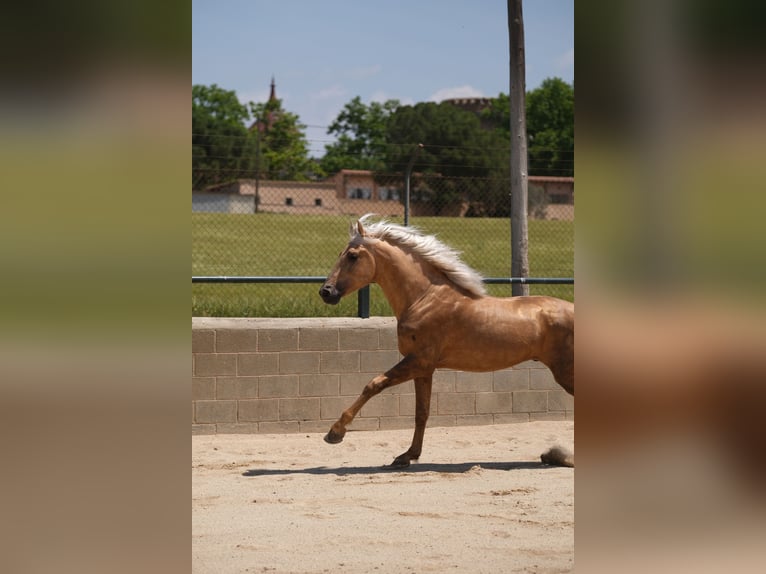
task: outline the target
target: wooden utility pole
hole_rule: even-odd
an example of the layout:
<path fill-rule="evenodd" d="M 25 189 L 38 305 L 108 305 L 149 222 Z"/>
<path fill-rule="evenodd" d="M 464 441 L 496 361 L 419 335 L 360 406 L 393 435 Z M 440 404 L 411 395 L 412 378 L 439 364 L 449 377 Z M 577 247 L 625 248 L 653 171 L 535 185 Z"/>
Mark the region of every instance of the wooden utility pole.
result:
<path fill-rule="evenodd" d="M 525 67 L 524 30 L 522 8 L 522 0 L 507 0 L 508 12 L 509 41 L 510 51 L 510 130 L 511 134 L 510 151 L 511 215 L 511 277 L 529 277 L 527 207 L 528 185 L 526 111 L 525 110 Z M 529 287 L 525 284 L 512 284 L 512 295 L 529 295 Z"/>

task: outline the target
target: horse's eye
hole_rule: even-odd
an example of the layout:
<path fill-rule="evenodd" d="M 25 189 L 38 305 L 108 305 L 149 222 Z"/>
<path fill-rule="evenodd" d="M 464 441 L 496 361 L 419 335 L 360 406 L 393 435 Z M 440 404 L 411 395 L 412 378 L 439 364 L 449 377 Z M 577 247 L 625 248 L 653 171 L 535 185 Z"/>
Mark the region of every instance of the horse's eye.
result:
<path fill-rule="evenodd" d="M 358 254 L 357 254 L 353 252 L 349 252 L 347 253 L 347 257 L 351 262 L 356 261 L 358 258 Z"/>

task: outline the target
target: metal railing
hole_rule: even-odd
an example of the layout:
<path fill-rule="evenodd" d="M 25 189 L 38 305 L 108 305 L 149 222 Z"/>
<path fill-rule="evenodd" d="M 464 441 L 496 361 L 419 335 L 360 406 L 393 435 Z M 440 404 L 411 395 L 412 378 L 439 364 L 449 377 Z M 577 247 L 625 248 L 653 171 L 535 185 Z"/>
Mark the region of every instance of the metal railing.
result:
<path fill-rule="evenodd" d="M 263 284 L 272 283 L 298 284 L 303 283 L 324 283 L 327 277 L 321 276 L 192 276 L 192 283 L 222 283 L 226 284 L 259 283 Z M 549 284 L 574 284 L 574 278 L 544 278 L 504 277 L 494 277 L 492 278 L 484 278 L 483 282 L 487 284 L 526 284 L 530 285 Z M 358 291 L 357 316 L 361 318 L 370 318 L 370 288 L 366 286 Z"/>

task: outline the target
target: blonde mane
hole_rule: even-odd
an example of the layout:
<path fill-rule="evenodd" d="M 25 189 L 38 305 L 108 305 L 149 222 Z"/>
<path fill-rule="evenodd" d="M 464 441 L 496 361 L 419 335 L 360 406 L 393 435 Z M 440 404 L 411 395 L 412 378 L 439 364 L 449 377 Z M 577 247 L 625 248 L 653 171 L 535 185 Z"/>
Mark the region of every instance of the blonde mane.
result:
<path fill-rule="evenodd" d="M 367 214 L 359 219 L 365 230 L 365 235 L 361 237 L 356 225 L 351 225 L 350 236 L 351 242 L 362 244 L 368 243 L 372 240 L 380 240 L 410 250 L 444 273 L 449 279 L 459 287 L 476 296 L 486 296 L 486 289 L 481 275 L 463 262 L 460 258 L 460 252 L 444 244 L 434 236 L 422 234 L 417 228 L 406 227 L 383 220 L 375 222 L 369 221 L 371 214 Z"/>

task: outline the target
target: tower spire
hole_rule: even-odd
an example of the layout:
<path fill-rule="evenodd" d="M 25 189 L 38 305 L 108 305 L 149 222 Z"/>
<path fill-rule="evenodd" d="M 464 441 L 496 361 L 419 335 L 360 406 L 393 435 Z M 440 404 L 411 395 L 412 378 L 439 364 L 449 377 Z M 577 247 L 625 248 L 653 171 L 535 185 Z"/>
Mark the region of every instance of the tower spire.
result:
<path fill-rule="evenodd" d="M 274 101 L 276 100 L 275 83 L 274 75 L 272 75 L 271 80 L 269 101 Z"/>

